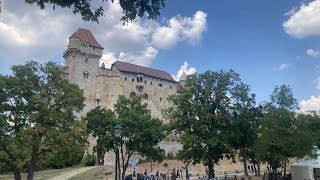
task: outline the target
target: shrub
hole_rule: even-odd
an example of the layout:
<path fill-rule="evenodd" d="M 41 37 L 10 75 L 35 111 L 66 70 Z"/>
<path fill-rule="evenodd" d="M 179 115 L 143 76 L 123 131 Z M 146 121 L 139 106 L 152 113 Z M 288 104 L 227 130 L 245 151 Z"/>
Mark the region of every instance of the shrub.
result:
<path fill-rule="evenodd" d="M 175 157 L 173 152 L 168 152 L 166 156 L 167 159 L 171 160 L 177 158 Z"/>
<path fill-rule="evenodd" d="M 94 166 L 95 164 L 96 158 L 94 154 L 90 154 L 86 153 L 83 157 L 82 161 L 81 159 L 81 164 L 85 166 Z"/>
<path fill-rule="evenodd" d="M 63 151 L 53 152 L 49 151 L 39 155 L 39 160 L 37 163 L 37 170 L 42 170 L 50 168 L 62 168 L 71 166 L 76 165 L 80 163 L 83 157 L 84 152 L 83 150 L 79 148 L 72 151 L 67 151 L 61 152 Z M 28 169 L 28 163 L 26 163 L 25 168 L 26 169 Z M 30 160 L 29 158 L 27 162 L 31 161 Z"/>
<path fill-rule="evenodd" d="M 168 164 L 166 163 L 163 164 L 164 167 L 168 167 Z"/>

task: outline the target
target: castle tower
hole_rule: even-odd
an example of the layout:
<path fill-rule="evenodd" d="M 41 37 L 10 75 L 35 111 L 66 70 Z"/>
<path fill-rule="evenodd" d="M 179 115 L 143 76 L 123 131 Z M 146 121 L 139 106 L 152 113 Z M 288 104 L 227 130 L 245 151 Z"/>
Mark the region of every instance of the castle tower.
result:
<path fill-rule="evenodd" d="M 96 79 L 97 71 L 98 73 L 100 59 L 103 51 L 103 47 L 98 43 L 93 35 L 90 30 L 80 28 L 69 37 L 69 44 L 67 49 L 64 53 L 63 56 L 65 60 L 65 63 L 68 80 L 72 83 L 79 85 L 80 88 L 84 90 L 84 94 L 86 98 L 86 103 L 94 103 L 94 97 L 91 97 L 91 89 L 94 89 Z"/>
<path fill-rule="evenodd" d="M 183 88 L 187 79 L 187 76 L 185 72 L 183 70 L 183 72 L 178 82 L 179 82 L 179 83 Z"/>

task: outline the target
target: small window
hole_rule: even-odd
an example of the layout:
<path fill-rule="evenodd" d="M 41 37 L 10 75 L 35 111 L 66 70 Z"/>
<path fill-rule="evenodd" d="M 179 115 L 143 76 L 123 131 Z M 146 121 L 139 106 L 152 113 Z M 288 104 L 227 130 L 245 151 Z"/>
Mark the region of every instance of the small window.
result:
<path fill-rule="evenodd" d="M 83 74 L 83 78 L 88 79 L 89 75 L 89 73 L 88 72 L 84 72 Z"/>
<path fill-rule="evenodd" d="M 159 87 L 163 87 L 163 84 L 161 83 L 158 84 Z"/>
<path fill-rule="evenodd" d="M 160 98 L 160 102 L 162 102 L 162 98 Z"/>
<path fill-rule="evenodd" d="M 86 58 L 85 61 L 85 63 L 88 63 L 88 58 Z"/>
<path fill-rule="evenodd" d="M 142 77 L 140 77 L 140 81 L 138 82 L 143 82 Z"/>
<path fill-rule="evenodd" d="M 125 81 L 127 81 L 127 77 L 125 77 Z"/>
<path fill-rule="evenodd" d="M 132 82 L 134 82 L 134 78 L 132 78 Z"/>
<path fill-rule="evenodd" d="M 148 100 L 148 95 L 145 93 L 143 96 L 144 101 L 145 100 Z"/>
<path fill-rule="evenodd" d="M 150 82 L 150 85 L 152 85 L 152 82 Z"/>
<path fill-rule="evenodd" d="M 144 84 L 147 84 L 147 81 L 145 79 Z"/>
<path fill-rule="evenodd" d="M 130 94 L 130 98 L 134 97 L 135 95 L 136 97 L 136 93 L 135 92 L 131 92 Z"/>
<path fill-rule="evenodd" d="M 139 80 L 139 77 L 137 77 L 137 82 L 141 82 Z"/>
<path fill-rule="evenodd" d="M 95 50 L 95 47 L 93 47 L 93 50 Z"/>
<path fill-rule="evenodd" d="M 170 89 L 172 89 L 173 88 L 170 84 Z"/>

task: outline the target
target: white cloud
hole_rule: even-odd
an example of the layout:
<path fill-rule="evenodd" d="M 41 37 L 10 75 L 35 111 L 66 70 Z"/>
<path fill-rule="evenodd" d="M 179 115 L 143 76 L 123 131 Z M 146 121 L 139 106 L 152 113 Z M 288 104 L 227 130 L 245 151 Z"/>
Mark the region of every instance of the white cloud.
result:
<path fill-rule="evenodd" d="M 203 34 L 206 30 L 207 28 L 207 24 L 206 20 L 207 14 L 201 11 L 197 11 L 194 15 L 193 17 L 194 18 L 177 16 L 172 18 L 167 22 L 169 24 L 166 26 L 159 26 L 155 31 L 152 36 L 152 44 L 158 48 L 165 49 L 166 49 L 170 48 L 174 46 L 179 42 L 184 41 L 188 41 L 189 43 L 194 45 L 199 43 L 202 39 Z"/>
<path fill-rule="evenodd" d="M 307 55 L 313 57 L 318 57 L 320 55 L 320 51 L 319 50 L 311 49 L 307 49 L 306 52 Z"/>
<path fill-rule="evenodd" d="M 101 59 L 101 63 L 104 63 L 106 68 L 110 68 L 112 64 L 116 61 L 121 61 L 139 65 L 148 67 L 149 66 L 151 65 L 153 60 L 154 60 L 158 53 L 158 51 L 154 48 L 150 46 L 144 50 L 135 54 L 133 54 L 129 55 L 123 52 L 120 52 L 118 57 L 116 57 L 115 53 L 111 52 L 109 52 L 103 55 Z"/>
<path fill-rule="evenodd" d="M 290 64 L 281 64 L 278 68 L 279 71 L 284 70 L 290 67 Z"/>
<path fill-rule="evenodd" d="M 304 4 L 301 5 L 299 10 L 292 9 L 287 13 L 286 14 L 290 16 L 288 20 L 283 23 L 283 27 L 287 34 L 288 34 L 296 38 L 302 38 L 310 36 L 320 35 L 320 0 L 315 0 L 306 5 Z"/>
<path fill-rule="evenodd" d="M 300 111 L 304 112 L 311 111 L 320 111 L 320 96 L 318 97 L 311 96 L 310 98 L 306 100 L 302 100 L 300 103 Z"/>
<path fill-rule="evenodd" d="M 177 73 L 177 75 L 172 75 L 173 78 L 177 81 L 179 81 L 180 78 L 183 73 L 183 72 L 187 75 L 193 74 L 196 73 L 196 68 L 189 66 L 188 62 L 185 61 Z"/>
<path fill-rule="evenodd" d="M 80 15 L 74 15 L 70 9 L 57 8 L 54 12 L 50 6 L 46 6 L 46 9 L 42 10 L 36 5 L 29 6 L 23 1 L 13 1 L 5 0 L 1 2 L 6 8 L 6 14 L 2 14 L 2 18 L 0 21 L 0 47 L 1 61 L 0 72 L 4 73 L 8 73 L 11 65 L 24 63 L 31 59 L 36 59 L 42 61 L 47 61 L 53 58 L 63 62 L 62 54 L 67 47 L 68 43 L 68 37 L 80 27 L 86 28 L 91 30 L 99 43 L 105 48 L 102 60 L 107 63 L 117 60 L 121 60 L 145 66 L 150 66 L 158 53 L 158 47 L 152 44 L 153 36 L 161 26 L 156 21 L 144 19 L 138 19 L 125 26 L 120 20 L 123 14 L 122 10 L 118 2 L 111 3 L 109 0 L 103 4 L 105 9 L 105 16 L 100 18 L 99 23 L 86 22 L 82 21 Z M 171 18 L 174 23 L 167 28 L 179 28 L 175 25 L 182 27 L 179 31 L 179 39 L 176 43 L 183 41 L 183 40 L 198 43 L 201 41 L 203 32 L 206 27 L 206 13 L 199 11 L 192 17 L 177 17 Z"/>
<path fill-rule="evenodd" d="M 158 50 L 150 46 L 148 47 L 142 52 L 136 56 L 133 56 L 130 58 L 131 60 L 130 64 L 131 63 L 143 66 L 147 66 L 148 67 L 152 64 L 152 60 L 154 60 L 158 53 Z"/>

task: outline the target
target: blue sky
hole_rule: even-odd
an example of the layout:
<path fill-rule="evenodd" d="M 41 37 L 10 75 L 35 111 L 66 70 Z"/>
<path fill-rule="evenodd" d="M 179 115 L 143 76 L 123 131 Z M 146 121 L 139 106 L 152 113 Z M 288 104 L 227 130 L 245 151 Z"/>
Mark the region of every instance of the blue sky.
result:
<path fill-rule="evenodd" d="M 184 15 L 189 15 L 198 10 L 200 10 L 207 13 L 207 30 L 204 34 L 201 44 L 197 46 L 182 45 L 168 52 L 164 53 L 160 52 L 155 67 L 162 68 L 174 68 L 165 64 L 175 63 L 171 59 L 176 59 L 180 61 L 187 60 L 191 66 L 195 66 L 198 72 L 202 72 L 208 69 L 218 70 L 219 69 L 233 69 L 241 75 L 243 81 L 251 85 L 252 89 L 257 95 L 257 100 L 261 102 L 269 99 L 269 95 L 275 86 L 283 83 L 288 84 L 292 87 L 294 94 L 299 100 L 308 99 L 311 95 L 318 96 L 320 91 L 316 89 L 316 85 L 313 81 L 319 76 L 319 59 L 306 55 L 306 50 L 310 48 L 319 49 L 319 36 L 315 36 L 298 39 L 287 34 L 282 25 L 290 16 L 284 15 L 293 8 L 299 8 L 302 3 L 308 3 L 308 1 L 279 1 L 275 0 L 267 1 L 261 1 L 252 0 L 248 1 L 196 1 L 180 1 L 168 2 L 167 6 L 163 11 L 162 16 L 171 16 L 177 11 Z M 281 64 L 289 64 L 289 67 L 282 70 L 278 69 Z"/>
<path fill-rule="evenodd" d="M 97 40 L 105 47 L 103 61 L 110 64 L 116 60 L 121 60 L 154 68 L 164 70 L 175 76 L 179 76 L 178 71 L 183 69 L 189 73 L 196 71 L 200 73 L 207 70 L 234 69 L 241 77 L 244 82 L 249 84 L 252 90 L 257 96 L 257 102 L 269 100 L 269 95 L 276 85 L 289 84 L 299 102 L 304 101 L 303 105 L 305 109 L 320 109 L 320 100 L 319 96 L 320 84 L 320 65 L 319 61 L 320 55 L 320 17 L 320 1 L 276 0 L 208 1 L 167 0 L 166 6 L 161 12 L 161 16 L 154 21 L 140 19 L 124 28 L 120 22 L 121 10 L 116 4 L 106 3 L 106 16 L 100 20 L 100 24 L 83 22 L 78 15 L 72 15 L 71 10 L 61 9 L 54 11 L 48 8 L 41 12 L 36 6 L 29 6 L 17 1 L 4 0 L 3 4 L 5 13 L 1 15 L 0 26 L 0 53 L 2 57 L 0 61 L 0 73 L 5 74 L 10 73 L 9 67 L 14 64 L 23 63 L 29 59 L 36 59 L 43 62 L 52 59 L 63 63 L 62 53 L 66 49 L 68 38 L 78 27 L 88 28 L 93 32 Z"/>

